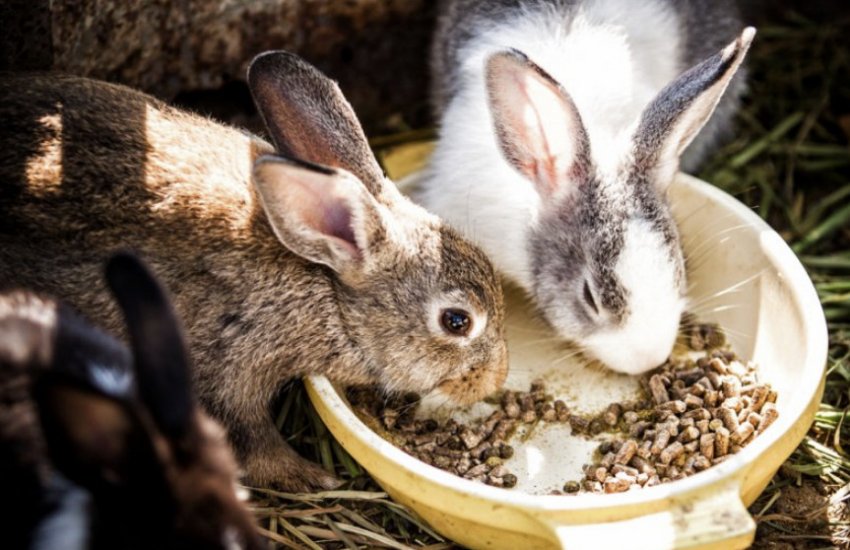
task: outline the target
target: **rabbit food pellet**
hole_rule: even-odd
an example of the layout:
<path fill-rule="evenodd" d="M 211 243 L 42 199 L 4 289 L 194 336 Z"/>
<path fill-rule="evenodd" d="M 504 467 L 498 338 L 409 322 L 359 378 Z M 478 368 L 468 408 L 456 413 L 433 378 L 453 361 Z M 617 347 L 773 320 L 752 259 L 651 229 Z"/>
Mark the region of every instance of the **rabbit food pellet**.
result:
<path fill-rule="evenodd" d="M 520 423 L 549 422 L 566 422 L 571 419 L 564 401 L 553 401 L 542 384 L 535 382 L 529 392 L 504 391 L 500 396 L 498 409 L 485 419 L 469 424 L 463 424 L 451 419 L 441 424 L 431 419 L 422 420 L 413 418 L 418 397 L 414 394 L 386 399 L 379 397 L 372 387 L 349 387 L 347 394 L 349 401 L 362 418 L 373 425 L 379 424 L 382 432 L 386 438 L 406 452 L 427 463 L 465 478 L 483 482 L 495 486 L 509 488 L 516 485 L 517 479 L 502 463 L 513 456 L 514 450 L 508 441 Z"/>
<path fill-rule="evenodd" d="M 584 465 L 584 480 L 568 480 L 561 489 L 567 494 L 586 492 L 615 493 L 677 480 L 706 469 L 736 453 L 777 419 L 776 394 L 767 384 L 758 383 L 753 364 L 742 364 L 730 350 L 718 349 L 725 344 L 721 330 L 716 325 L 692 325 L 686 342 L 693 351 L 703 353 L 698 359 L 669 360 L 662 366 L 640 378 L 645 398 L 630 402 L 609 404 L 598 416 L 588 417 L 571 413 L 564 401 L 552 399 L 541 381 L 535 381 L 527 392 L 504 390 L 498 397 L 496 410 L 486 418 L 465 425 L 452 419 L 442 423 L 432 419 L 415 419 L 414 414 L 419 398 L 414 394 L 384 399 L 371 387 L 348 388 L 348 399 L 361 418 L 380 430 L 392 443 L 426 463 L 468 479 L 506 488 L 516 486 L 517 478 L 503 465 L 514 453 L 512 437 L 521 424 L 536 425 L 540 423 L 568 423 L 573 433 L 591 438 L 605 431 L 611 435 L 600 443 L 593 463 Z"/>
<path fill-rule="evenodd" d="M 738 451 L 765 429 L 766 418 L 772 423 L 778 415 L 774 402 L 776 395 L 768 384 L 758 384 L 753 365 L 744 365 L 729 351 L 715 349 L 700 357 L 694 364 L 689 360 L 670 361 L 641 381 L 651 400 L 636 416 L 624 417 L 620 429 L 626 437 L 605 442 L 599 446 L 599 459 L 585 466 L 584 490 L 596 492 L 620 492 L 636 487 L 653 485 L 682 478 L 721 462 Z M 703 329 L 697 334 L 709 334 L 716 344 L 718 329 Z M 629 466 L 646 476 L 627 475 Z M 599 465 L 607 465 L 606 475 L 600 475 Z M 705 397 L 712 395 L 710 406 Z M 707 345 L 701 342 L 698 347 L 703 348 Z"/>

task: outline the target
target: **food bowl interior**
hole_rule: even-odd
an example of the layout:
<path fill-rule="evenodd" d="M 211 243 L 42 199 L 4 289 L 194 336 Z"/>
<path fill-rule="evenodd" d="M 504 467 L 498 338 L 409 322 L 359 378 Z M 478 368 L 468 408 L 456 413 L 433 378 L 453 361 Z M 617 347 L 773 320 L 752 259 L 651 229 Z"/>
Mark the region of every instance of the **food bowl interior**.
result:
<path fill-rule="evenodd" d="M 701 184 L 689 178 L 680 180 L 671 191 L 673 210 L 680 228 L 688 272 L 688 309 L 702 322 L 716 322 L 722 327 L 733 350 L 743 359 L 757 362 L 760 380 L 770 383 L 779 393 L 777 406 L 780 411 L 802 410 L 812 395 L 792 389 L 808 386 L 816 389 L 818 380 L 800 380 L 808 351 L 802 310 L 788 306 L 793 303 L 786 277 L 772 262 L 776 254 L 788 250 L 777 234 L 766 226 L 760 227 L 739 211 L 743 206 L 711 189 L 696 190 Z M 544 379 L 548 393 L 566 402 L 573 412 L 590 415 L 600 412 L 609 404 L 640 397 L 638 377 L 614 373 L 585 357 L 569 344 L 562 341 L 543 323 L 521 291 L 506 283 L 507 313 L 506 321 L 510 368 L 505 388 L 526 392 L 534 379 Z M 505 465 L 519 479 L 514 491 L 540 495 L 561 489 L 566 481 L 581 479 L 582 465 L 591 462 L 594 450 L 601 441 L 612 436 L 604 433 L 592 438 L 572 434 L 568 424 L 540 423 L 533 427 L 521 427 L 513 439 L 515 454 Z M 453 418 L 464 421 L 487 416 L 496 406 L 483 402 L 461 410 L 426 396 L 418 412 L 420 417 Z M 730 202 L 741 208 L 730 208 Z"/>
<path fill-rule="evenodd" d="M 777 406 L 781 414 L 787 414 L 781 425 L 787 426 L 796 419 L 790 416 L 802 413 L 820 386 L 826 351 L 826 328 L 822 311 L 810 279 L 782 238 L 744 205 L 715 188 L 690 177 L 681 176 L 669 192 L 674 214 L 680 227 L 688 267 L 690 308 L 701 319 L 717 322 L 723 328 L 734 352 L 758 364 L 761 379 L 770 383 L 778 393 Z"/>
<path fill-rule="evenodd" d="M 606 523 L 672 507 L 679 494 L 717 494 L 721 483 L 733 489 L 716 508 L 728 515 L 729 499 L 739 495 L 745 504 L 753 500 L 808 430 L 821 393 L 823 368 L 826 356 L 826 328 L 817 295 L 801 264 L 779 236 L 743 204 L 711 185 L 681 174 L 668 192 L 680 230 L 688 269 L 690 309 L 700 321 L 720 323 L 732 348 L 742 359 L 757 362 L 760 381 L 770 383 L 778 393 L 778 420 L 730 460 L 688 478 L 655 487 L 611 495 L 545 496 L 569 480 L 581 479 L 581 465 L 589 462 L 604 433 L 592 440 L 570 434 L 569 425 L 540 423 L 529 432 L 519 431 L 511 442 L 516 454 L 505 464 L 519 479 L 513 490 L 496 489 L 452 476 L 413 459 L 381 440 L 355 417 L 339 391 L 322 378 L 309 381 L 317 409 L 336 436 L 394 497 L 415 509 L 433 525 L 456 540 L 479 546 L 510 547 L 511 535 L 522 532 L 537 538 L 541 523 L 523 524 L 518 517 L 533 517 L 547 525 L 583 522 L 583 517 Z M 539 319 L 532 306 L 518 290 L 508 287 L 507 335 L 511 359 L 507 388 L 527 391 L 531 381 L 543 377 L 549 393 L 566 401 L 573 411 L 590 414 L 602 411 L 609 403 L 635 398 L 640 388 L 636 377 L 615 374 L 585 359 L 556 337 Z M 460 412 L 426 397 L 420 415 L 466 418 L 488 414 L 494 406 L 482 403 Z M 739 501 L 737 517 L 747 519 L 736 533 L 751 537 L 754 526 Z M 446 498 L 465 498 L 467 506 L 448 513 L 443 505 Z M 663 519 L 672 541 L 682 537 L 677 521 Z M 682 501 L 679 514 L 707 508 Z"/>

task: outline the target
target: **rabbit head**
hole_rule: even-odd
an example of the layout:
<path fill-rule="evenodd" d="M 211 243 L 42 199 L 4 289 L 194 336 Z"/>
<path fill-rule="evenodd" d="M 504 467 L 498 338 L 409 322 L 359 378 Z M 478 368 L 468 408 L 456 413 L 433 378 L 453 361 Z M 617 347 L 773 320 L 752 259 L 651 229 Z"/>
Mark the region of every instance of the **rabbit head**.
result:
<path fill-rule="evenodd" d="M 459 403 L 473 402 L 498 389 L 507 374 L 507 356 L 503 330 L 503 304 L 499 279 L 485 255 L 432 215 L 405 198 L 385 176 L 371 152 L 354 113 L 335 83 L 297 56 L 283 52 L 269 52 L 256 58 L 249 67 L 248 80 L 256 103 L 263 116 L 279 156 L 260 156 L 254 167 L 253 182 L 274 234 L 286 248 L 309 262 L 330 271 L 345 332 L 361 356 L 358 362 L 366 366 L 366 377 L 390 390 L 428 392 L 438 387 Z M 303 315 L 310 315 L 310 304 L 303 304 Z"/>
<path fill-rule="evenodd" d="M 592 147 L 578 110 L 563 87 L 519 51 L 513 50 L 491 54 L 486 63 L 486 83 L 497 143 L 508 163 L 532 185 L 538 197 L 535 217 L 528 231 L 528 287 L 549 323 L 564 337 L 578 343 L 589 354 L 620 373 L 640 373 L 661 364 L 671 352 L 686 303 L 686 272 L 679 237 L 665 194 L 678 169 L 680 155 L 710 116 L 742 61 L 755 33 L 750 27 L 723 50 L 682 74 L 655 97 L 626 135 L 631 141 L 630 154 L 612 163 L 595 163 Z"/>
<path fill-rule="evenodd" d="M 191 390 L 189 364 L 179 324 L 161 287 L 141 263 L 129 254 L 113 256 L 107 268 L 107 280 L 124 314 L 132 344 L 132 354 L 121 343 L 89 325 L 64 306 L 45 308 L 45 315 L 54 317 L 55 323 L 41 325 L 41 336 L 26 339 L 36 344 L 27 357 L 15 350 L 15 360 L 26 359 L 34 373 L 32 393 L 51 466 L 90 493 L 93 504 L 90 520 L 90 546 L 97 548 L 264 548 L 250 515 L 236 492 L 237 468 L 222 429 L 199 410 Z M 1 348 L 26 346 L 16 335 L 34 333 L 32 321 L 19 318 L 18 329 L 3 331 Z M 44 545 L 67 533 L 46 533 L 39 537 Z"/>

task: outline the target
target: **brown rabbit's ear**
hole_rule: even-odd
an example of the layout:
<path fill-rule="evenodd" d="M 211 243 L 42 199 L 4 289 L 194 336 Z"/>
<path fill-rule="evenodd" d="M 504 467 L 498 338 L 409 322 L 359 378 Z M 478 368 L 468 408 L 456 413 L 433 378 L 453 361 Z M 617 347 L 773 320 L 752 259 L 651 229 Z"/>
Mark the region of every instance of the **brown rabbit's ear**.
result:
<path fill-rule="evenodd" d="M 738 70 L 754 38 L 755 28 L 749 27 L 742 31 L 739 37 L 716 54 L 688 70 L 663 89 L 642 114 L 634 139 L 634 169 L 639 173 L 651 173 L 655 181 L 664 186 L 668 185 L 679 166 L 679 157 L 710 118 L 728 85 Z"/>
<path fill-rule="evenodd" d="M 583 124 L 573 101 L 560 84 L 519 50 L 506 50 L 489 56 L 486 66 L 486 85 L 497 140 L 504 156 L 517 170 L 533 183 L 539 194 L 545 198 L 564 191 L 570 182 L 581 181 L 590 171 L 589 143 Z"/>
<path fill-rule="evenodd" d="M 192 393 L 189 355 L 185 345 L 181 326 L 164 290 L 143 263 L 131 253 L 121 252 L 111 257 L 106 267 L 106 280 L 123 312 L 132 346 L 134 368 L 140 398 L 159 429 L 170 439 L 179 439 L 188 431 L 191 425 L 196 405 Z"/>
<path fill-rule="evenodd" d="M 357 178 L 341 170 L 333 170 L 277 157 L 263 156 L 254 165 L 254 181 L 269 222 L 280 241 L 290 250 L 308 260 L 328 266 L 338 273 L 345 274 L 361 268 L 384 232 L 376 201 Z"/>
<path fill-rule="evenodd" d="M 374 196 L 378 196 L 384 179 L 382 171 L 371 150 L 355 113 L 335 82 L 298 56 L 284 51 L 269 51 L 254 58 L 248 70 L 248 82 L 255 102 L 266 124 L 278 152 L 285 156 L 321 165 L 344 169 L 358 177 Z"/>

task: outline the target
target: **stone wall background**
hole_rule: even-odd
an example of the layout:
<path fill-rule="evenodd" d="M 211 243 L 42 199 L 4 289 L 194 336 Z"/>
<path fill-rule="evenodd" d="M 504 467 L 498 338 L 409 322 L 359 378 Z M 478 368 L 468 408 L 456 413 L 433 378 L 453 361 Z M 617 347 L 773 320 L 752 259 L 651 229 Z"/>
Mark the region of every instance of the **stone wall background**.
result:
<path fill-rule="evenodd" d="M 436 11 L 436 0 L 0 0 L 0 70 L 54 70 L 126 84 L 189 108 L 257 130 L 261 129 L 243 80 L 247 64 L 255 54 L 271 49 L 288 49 L 303 56 L 338 81 L 357 112 L 370 136 L 430 125 L 427 68 L 428 45 Z M 790 8 L 820 21 L 849 10 L 847 0 L 741 0 L 747 22 L 762 23 Z"/>
<path fill-rule="evenodd" d="M 427 121 L 427 49 L 435 12 L 432 0 L 5 0 L 0 1 L 0 69 L 25 70 L 54 70 L 126 84 L 167 100 L 188 98 L 213 111 L 230 108 L 217 100 L 243 105 L 246 91 L 240 85 L 251 57 L 268 49 L 285 49 L 298 53 L 340 82 L 344 91 L 371 133 Z M 222 93 L 205 96 L 200 92 L 224 89 Z"/>

